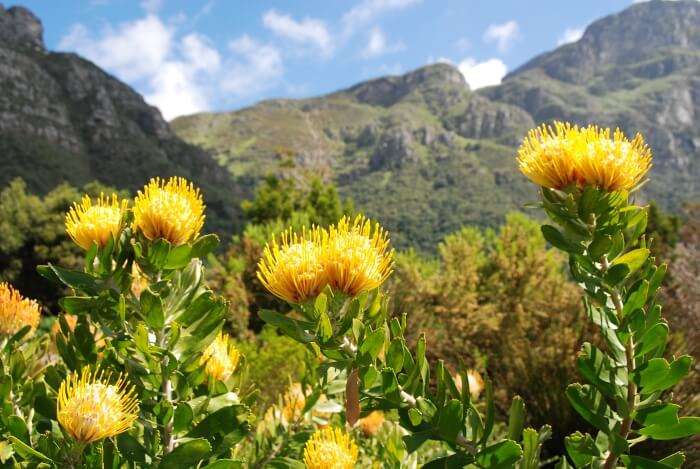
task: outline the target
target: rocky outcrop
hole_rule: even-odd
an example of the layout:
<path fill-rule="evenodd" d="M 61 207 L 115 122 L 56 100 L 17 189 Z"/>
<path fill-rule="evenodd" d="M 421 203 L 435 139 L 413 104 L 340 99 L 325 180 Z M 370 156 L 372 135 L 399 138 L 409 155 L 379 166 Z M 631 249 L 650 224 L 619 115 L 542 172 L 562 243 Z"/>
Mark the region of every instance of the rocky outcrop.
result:
<path fill-rule="evenodd" d="M 41 21 L 30 11 L 20 6 L 16 6 L 6 9 L 0 3 L 0 41 L 15 47 L 40 51 L 44 51 L 43 32 L 43 27 Z"/>
<path fill-rule="evenodd" d="M 239 218 L 237 192 L 231 179 L 205 151 L 186 143 L 174 134 L 158 110 L 146 103 L 138 93 L 90 62 L 74 54 L 56 53 L 44 49 L 42 23 L 29 11 L 20 7 L 0 8 L 0 162 L 4 170 L 0 174 L 0 187 L 16 177 L 23 177 L 32 190 L 43 192 L 64 181 L 80 186 L 94 179 L 113 186 L 135 190 L 152 176 L 182 175 L 191 179 L 201 186 L 209 202 L 219 213 L 211 213 L 215 225 L 232 227 Z"/>

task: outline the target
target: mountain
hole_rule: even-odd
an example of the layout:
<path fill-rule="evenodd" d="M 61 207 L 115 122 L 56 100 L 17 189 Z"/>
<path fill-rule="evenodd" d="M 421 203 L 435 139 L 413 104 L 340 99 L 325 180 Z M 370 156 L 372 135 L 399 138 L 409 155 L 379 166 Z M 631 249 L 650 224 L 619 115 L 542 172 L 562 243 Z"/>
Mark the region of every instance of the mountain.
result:
<path fill-rule="evenodd" d="M 670 2 L 653 1 L 634 5 L 618 14 L 591 23 L 580 40 L 535 58 L 507 76 L 501 85 L 471 92 L 456 68 L 446 64 L 431 65 L 400 76 L 378 78 L 323 97 L 295 100 L 271 100 L 234 112 L 199 114 L 177 118 L 171 126 L 184 140 L 209 150 L 234 178 L 249 187 L 265 173 L 275 172 L 291 153 L 298 166 L 333 179 L 368 215 L 379 218 L 390 229 L 398 245 L 431 248 L 445 234 L 465 224 L 493 225 L 501 222 L 504 213 L 535 197 L 532 188 L 516 170 L 514 151 L 528 128 L 555 119 L 620 127 L 628 133 L 643 132 L 655 153 L 654 170 L 642 196 L 659 200 L 667 209 L 678 209 L 684 201 L 700 199 L 700 127 L 696 123 L 700 116 L 700 1 Z"/>
<path fill-rule="evenodd" d="M 193 180 L 202 188 L 209 207 L 209 228 L 220 231 L 234 230 L 240 220 L 239 202 L 241 197 L 232 181 L 206 151 L 185 142 L 175 135 L 157 109 L 147 104 L 134 90 L 77 55 L 47 51 L 44 45 L 42 23 L 30 11 L 21 7 L 5 8 L 0 4 L 0 124 L 0 188 L 16 177 L 22 177 L 33 191 L 44 193 L 63 181 L 79 186 L 94 180 L 135 191 L 153 176 L 181 175 Z"/>

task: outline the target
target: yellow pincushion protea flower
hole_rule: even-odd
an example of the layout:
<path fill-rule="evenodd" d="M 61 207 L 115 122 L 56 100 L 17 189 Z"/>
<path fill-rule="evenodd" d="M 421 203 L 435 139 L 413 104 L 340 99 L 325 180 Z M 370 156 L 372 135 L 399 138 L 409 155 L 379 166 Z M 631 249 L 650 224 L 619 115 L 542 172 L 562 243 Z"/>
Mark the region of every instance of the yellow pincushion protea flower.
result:
<path fill-rule="evenodd" d="M 360 419 L 358 423 L 362 432 L 365 436 L 369 437 L 377 435 L 383 424 L 385 420 L 384 413 L 380 411 L 376 410 L 371 412 L 365 417 Z"/>
<path fill-rule="evenodd" d="M 239 363 L 241 355 L 239 351 L 228 335 L 220 332 L 214 340 L 205 350 L 199 362 L 205 367 L 205 371 L 207 375 L 216 380 L 226 381 L 236 369 Z"/>
<path fill-rule="evenodd" d="M 351 469 L 355 466 L 358 456 L 358 447 L 346 433 L 338 428 L 328 427 L 323 429 L 316 431 L 307 442 L 304 449 L 303 459 L 307 468 L 312 469 Z"/>
<path fill-rule="evenodd" d="M 0 335 L 12 335 L 16 333 L 26 326 L 30 326 L 33 332 L 40 322 L 40 306 L 36 301 L 25 298 L 15 289 L 7 283 L 3 282 L 0 285 Z"/>
<path fill-rule="evenodd" d="M 134 215 L 134 227 L 141 232 L 148 240 L 154 240 L 162 238 L 177 246 L 187 243 L 197 237 L 202 229 L 205 217 L 204 212 L 205 207 L 200 191 L 182 177 L 172 177 L 166 181 L 159 178 L 153 178 L 135 198 L 133 211 Z"/>
<path fill-rule="evenodd" d="M 581 186 L 590 185 L 606 191 L 630 190 L 640 183 L 651 167 L 652 153 L 639 133 L 630 141 L 618 128 L 614 132 L 594 126 L 582 128 L 567 123 L 555 122 L 553 126 L 543 125 L 529 132 L 518 151 L 518 161 L 521 172 L 538 185 L 554 189 L 560 189 L 573 184 Z"/>
<path fill-rule="evenodd" d="M 116 240 L 122 228 L 122 219 L 129 203 L 125 200 L 119 200 L 115 193 L 108 197 L 101 193 L 94 205 L 89 195 L 84 195 L 80 203 L 75 202 L 65 217 L 65 225 L 67 233 L 77 245 L 86 250 L 90 249 L 94 243 L 103 248 L 111 238 Z"/>
<path fill-rule="evenodd" d="M 129 429 L 137 419 L 139 410 L 139 404 L 133 387 L 129 387 L 120 374 L 115 384 L 109 384 L 109 376 L 104 377 L 102 373 L 92 373 L 89 368 L 85 367 L 80 375 L 76 372 L 70 375 L 62 382 L 58 392 L 57 409 L 57 419 L 66 432 L 75 440 L 82 443 L 88 443 L 114 436 Z"/>
<path fill-rule="evenodd" d="M 315 227 L 310 230 L 305 230 L 299 235 L 290 231 L 283 233 L 279 243 L 274 239 L 264 247 L 263 256 L 259 262 L 257 276 L 265 288 L 278 297 L 291 303 L 302 303 L 309 299 L 317 297 L 327 283 L 321 257 L 321 250 L 320 246 L 323 230 Z"/>
<path fill-rule="evenodd" d="M 361 215 L 352 220 L 344 216 L 337 224 L 330 227 L 323 239 L 322 251 L 322 258 L 326 279 L 331 288 L 350 296 L 355 296 L 363 292 L 377 288 L 385 281 L 392 271 L 393 261 L 393 250 L 389 250 L 389 240 L 386 232 L 377 224 L 373 225 L 368 219 Z"/>

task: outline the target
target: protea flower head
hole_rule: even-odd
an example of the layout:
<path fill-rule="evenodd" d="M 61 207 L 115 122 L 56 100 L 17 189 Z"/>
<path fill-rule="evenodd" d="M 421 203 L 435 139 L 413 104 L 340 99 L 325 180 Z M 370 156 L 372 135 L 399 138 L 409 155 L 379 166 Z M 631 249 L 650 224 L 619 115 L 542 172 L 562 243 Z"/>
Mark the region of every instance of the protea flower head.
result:
<path fill-rule="evenodd" d="M 216 380 L 225 381 L 231 376 L 238 366 L 241 356 L 240 352 L 228 335 L 222 332 L 220 332 L 211 344 L 205 350 L 199 362 L 205 367 L 205 371 L 207 375 Z"/>
<path fill-rule="evenodd" d="M 133 387 L 129 387 L 127 383 L 120 374 L 114 384 L 109 384 L 109 376 L 104 376 L 101 372 L 93 373 L 86 366 L 79 375 L 76 371 L 70 375 L 62 382 L 58 392 L 57 409 L 57 418 L 62 427 L 72 438 L 81 443 L 89 443 L 117 435 L 129 429 L 137 419 L 139 411 L 139 404 Z"/>
<path fill-rule="evenodd" d="M 349 296 L 356 296 L 363 292 L 372 290 L 380 286 L 385 281 L 392 271 L 393 263 L 393 251 L 389 247 L 389 240 L 386 232 L 378 224 L 373 224 L 361 214 L 352 221 L 344 216 L 336 225 L 332 225 L 325 234 L 323 241 L 322 254 L 322 261 L 327 281 L 332 289 L 343 293 Z"/>
<path fill-rule="evenodd" d="M 651 166 L 652 154 L 639 133 L 630 141 L 618 128 L 614 131 L 592 125 L 583 128 L 567 123 L 555 122 L 553 126 L 543 125 L 529 132 L 518 151 L 518 161 L 521 172 L 538 185 L 553 189 L 560 189 L 573 184 L 580 186 L 593 186 L 609 192 L 632 189 L 641 182 Z"/>
<path fill-rule="evenodd" d="M 0 285 L 0 335 L 12 335 L 16 333 L 26 326 L 30 326 L 33 332 L 40 322 L 40 306 L 36 301 L 25 298 L 15 289 L 7 283 L 3 282 Z"/>
<path fill-rule="evenodd" d="M 346 433 L 339 428 L 331 427 L 326 428 L 316 431 L 307 442 L 304 449 L 303 458 L 306 467 L 310 469 L 350 469 L 354 468 L 358 457 L 358 447 Z"/>
<path fill-rule="evenodd" d="M 95 204 L 88 195 L 83 196 L 81 202 L 75 202 L 67 214 L 65 220 L 66 231 L 77 245 L 87 251 L 94 243 L 103 248 L 111 238 L 116 240 L 122 228 L 122 220 L 129 203 L 125 200 L 119 200 L 115 193 L 108 197 L 101 193 Z"/>
<path fill-rule="evenodd" d="M 133 211 L 134 215 L 134 227 L 150 240 L 164 239 L 174 245 L 182 245 L 196 238 L 202 229 L 205 217 L 204 212 L 205 207 L 200 191 L 191 183 L 180 177 L 172 177 L 166 181 L 159 178 L 153 178 L 135 198 Z"/>
<path fill-rule="evenodd" d="M 321 256 L 321 238 L 324 231 L 316 227 L 309 230 L 305 230 L 298 234 L 288 231 L 282 234 L 279 244 L 275 238 L 265 246 L 262 257 L 259 262 L 257 276 L 265 288 L 278 297 L 290 303 L 302 303 L 319 295 L 327 283 Z"/>

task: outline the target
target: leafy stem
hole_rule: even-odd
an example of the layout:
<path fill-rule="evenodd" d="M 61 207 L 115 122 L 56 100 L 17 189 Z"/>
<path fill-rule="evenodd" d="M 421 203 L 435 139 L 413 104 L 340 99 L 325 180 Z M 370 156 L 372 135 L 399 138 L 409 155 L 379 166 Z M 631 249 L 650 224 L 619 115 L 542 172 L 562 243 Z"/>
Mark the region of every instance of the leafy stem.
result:
<path fill-rule="evenodd" d="M 620 435 L 624 440 L 629 435 L 637 401 L 637 394 L 636 385 L 631 376 L 635 368 L 634 347 L 634 342 L 633 335 L 630 333 L 625 345 L 625 352 L 627 373 L 629 377 L 627 389 L 627 411 L 625 416 L 622 421 L 620 429 Z M 610 292 L 611 299 L 615 308 L 617 319 L 620 324 L 623 320 L 623 304 L 619 290 L 614 286 Z M 611 469 L 616 466 L 618 455 L 611 449 L 604 463 L 604 469 Z M 602 256 L 602 266 L 604 271 L 609 270 L 609 263 L 606 256 Z"/>

